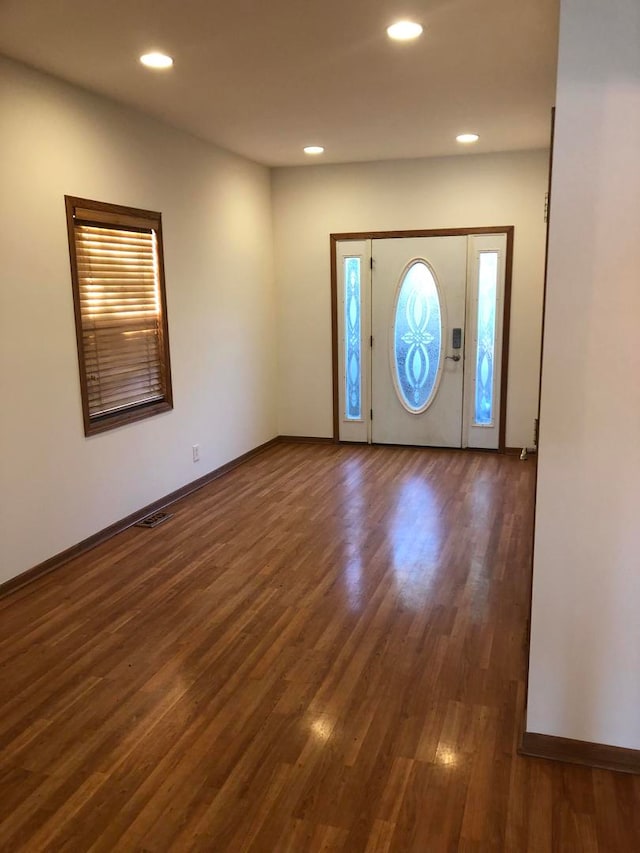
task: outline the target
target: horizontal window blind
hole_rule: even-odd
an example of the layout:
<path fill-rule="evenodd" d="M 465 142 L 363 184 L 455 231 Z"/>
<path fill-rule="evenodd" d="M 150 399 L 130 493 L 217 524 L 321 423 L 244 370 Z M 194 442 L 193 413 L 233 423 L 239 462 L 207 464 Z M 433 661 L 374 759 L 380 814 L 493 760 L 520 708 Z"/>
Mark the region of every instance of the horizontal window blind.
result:
<path fill-rule="evenodd" d="M 76 251 L 89 410 L 91 418 L 133 405 L 140 405 L 163 398 L 161 333 L 155 235 L 152 229 L 146 232 L 76 224 Z"/>
<path fill-rule="evenodd" d="M 80 355 L 83 361 L 85 418 L 89 423 L 117 419 L 117 415 L 139 408 L 147 408 L 166 399 L 168 380 L 167 352 L 163 340 L 166 329 L 163 306 L 157 231 L 152 221 L 144 228 L 144 218 L 121 213 L 109 222 L 109 212 L 75 208 L 72 221 L 73 247 L 75 254 L 74 279 Z"/>

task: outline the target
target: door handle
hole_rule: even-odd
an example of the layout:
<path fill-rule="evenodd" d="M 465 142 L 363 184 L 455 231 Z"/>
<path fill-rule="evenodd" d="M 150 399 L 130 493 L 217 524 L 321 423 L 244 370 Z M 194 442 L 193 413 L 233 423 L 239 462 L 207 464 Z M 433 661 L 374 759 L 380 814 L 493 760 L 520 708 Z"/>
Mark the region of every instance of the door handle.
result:
<path fill-rule="evenodd" d="M 461 358 L 462 357 L 458 354 L 453 354 L 455 355 L 449 355 L 444 358 L 449 359 L 455 362 L 459 362 Z"/>

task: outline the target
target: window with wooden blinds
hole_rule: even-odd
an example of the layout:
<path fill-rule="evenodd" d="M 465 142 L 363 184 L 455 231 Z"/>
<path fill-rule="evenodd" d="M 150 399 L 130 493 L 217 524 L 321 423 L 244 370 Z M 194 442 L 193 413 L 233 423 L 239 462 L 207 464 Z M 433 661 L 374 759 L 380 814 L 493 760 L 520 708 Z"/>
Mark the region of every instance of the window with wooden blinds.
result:
<path fill-rule="evenodd" d="M 107 204 L 66 196 L 66 201 L 80 374 L 85 426 L 85 434 L 89 435 L 172 408 L 172 403 L 162 245 L 161 218 L 159 213 Z"/>

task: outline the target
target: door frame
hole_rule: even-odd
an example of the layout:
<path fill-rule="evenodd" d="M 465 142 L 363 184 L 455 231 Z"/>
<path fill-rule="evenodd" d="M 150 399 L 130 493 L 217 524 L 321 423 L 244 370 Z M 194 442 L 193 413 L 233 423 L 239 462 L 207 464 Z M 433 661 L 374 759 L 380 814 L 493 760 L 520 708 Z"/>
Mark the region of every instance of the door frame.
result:
<path fill-rule="evenodd" d="M 498 452 L 504 453 L 506 449 L 506 420 L 511 301 L 513 252 L 515 226 L 486 226 L 474 228 L 431 229 L 330 233 L 331 316 L 332 336 L 333 429 L 333 441 L 340 444 L 339 433 L 339 390 L 338 351 L 338 299 L 337 246 L 339 242 L 398 238 L 464 236 L 499 234 L 506 234 L 505 279 L 503 313 L 503 336 L 502 340 L 499 427 L 499 443 Z"/>

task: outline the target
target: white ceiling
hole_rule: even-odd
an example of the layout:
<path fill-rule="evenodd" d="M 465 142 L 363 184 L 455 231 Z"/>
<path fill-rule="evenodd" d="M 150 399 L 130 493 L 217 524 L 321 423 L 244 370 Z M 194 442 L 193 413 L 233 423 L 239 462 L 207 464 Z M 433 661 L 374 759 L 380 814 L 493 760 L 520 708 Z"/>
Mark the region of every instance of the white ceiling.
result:
<path fill-rule="evenodd" d="M 310 162 L 301 147 L 312 143 L 326 146 L 321 162 L 343 162 L 444 155 L 463 153 L 454 135 L 471 130 L 482 135 L 479 143 L 464 150 L 478 153 L 542 147 L 548 145 L 550 109 L 554 100 L 559 0 L 299 0 L 51 0 L 0 0 L 0 53 L 153 114 L 200 137 L 270 166 Z M 422 22 L 426 32 L 414 43 L 393 43 L 386 37 L 385 26 L 404 17 Z M 137 56 L 152 49 L 162 49 L 176 58 L 173 70 L 155 73 L 140 66 Z"/>

